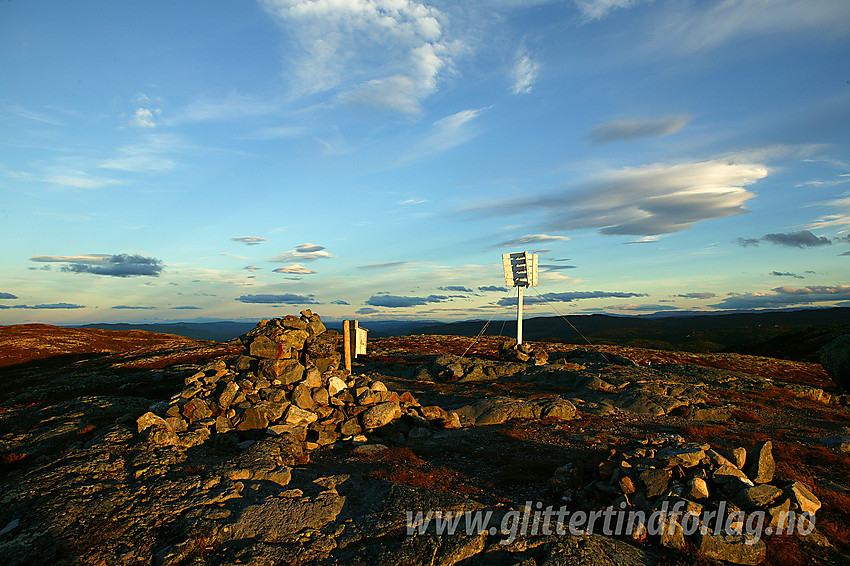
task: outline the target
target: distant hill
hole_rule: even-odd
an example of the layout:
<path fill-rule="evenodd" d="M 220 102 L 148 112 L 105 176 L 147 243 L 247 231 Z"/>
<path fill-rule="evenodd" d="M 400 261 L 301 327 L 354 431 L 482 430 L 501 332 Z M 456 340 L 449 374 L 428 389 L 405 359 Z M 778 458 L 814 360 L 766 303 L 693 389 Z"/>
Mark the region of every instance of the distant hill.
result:
<path fill-rule="evenodd" d="M 524 339 L 554 341 L 585 345 L 585 340 L 572 328 L 571 324 L 593 343 L 702 353 L 715 352 L 729 352 L 791 359 L 799 361 L 817 361 L 816 352 L 824 344 L 836 336 L 850 332 L 850 308 L 831 308 L 764 312 L 740 312 L 724 314 L 699 313 L 644 316 L 574 315 L 566 317 L 537 317 L 524 320 Z M 200 340 L 227 341 L 246 333 L 256 325 L 256 321 L 243 322 L 222 321 L 214 322 L 142 323 L 103 323 L 89 324 L 81 327 L 112 330 L 143 330 L 177 335 Z M 368 329 L 372 338 L 422 334 L 475 336 L 483 329 L 485 321 L 479 320 L 451 323 L 440 323 L 430 320 L 390 320 L 376 321 L 362 320 L 361 325 Z M 516 320 L 495 320 L 490 323 L 485 334 L 489 336 L 516 336 Z M 327 328 L 341 331 L 341 321 L 326 321 Z"/>
<path fill-rule="evenodd" d="M 539 317 L 523 320 L 523 338 L 529 340 L 543 340 L 585 345 L 585 340 L 571 327 L 570 323 L 593 343 L 695 352 L 731 352 L 817 362 L 816 352 L 822 345 L 841 334 L 850 333 L 850 307 L 788 311 L 735 313 L 729 314 L 697 314 L 690 316 L 623 317 L 597 314 L 563 317 Z M 481 331 L 486 321 L 478 320 L 417 328 L 417 333 L 428 334 L 475 336 Z M 516 336 L 516 320 L 502 321 L 490 322 L 485 335 Z"/>
<path fill-rule="evenodd" d="M 246 322 L 221 321 L 217 322 L 140 323 L 93 323 L 74 327 L 122 331 L 131 330 L 142 330 L 151 332 L 171 334 L 201 340 L 226 341 L 239 337 L 254 328 L 259 320 Z M 432 320 L 402 321 L 386 320 L 388 321 L 362 321 L 362 326 L 368 330 L 371 337 L 384 337 L 404 335 L 414 333 L 417 329 L 427 326 L 431 326 L 440 323 Z M 342 328 L 342 321 L 326 321 L 326 327 L 341 332 Z"/>
<path fill-rule="evenodd" d="M 256 322 L 239 322 L 223 321 L 221 322 L 189 322 L 167 323 L 143 323 L 139 324 L 123 323 L 95 323 L 83 325 L 77 328 L 89 328 L 121 331 L 130 330 L 142 330 L 151 332 L 172 334 L 200 340 L 227 341 L 244 334 L 256 326 Z"/>

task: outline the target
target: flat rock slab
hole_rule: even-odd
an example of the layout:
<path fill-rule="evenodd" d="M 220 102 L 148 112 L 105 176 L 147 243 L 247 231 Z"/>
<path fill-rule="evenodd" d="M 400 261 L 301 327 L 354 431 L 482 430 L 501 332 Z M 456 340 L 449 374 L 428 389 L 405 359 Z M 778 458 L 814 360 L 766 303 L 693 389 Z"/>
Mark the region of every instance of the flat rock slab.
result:
<path fill-rule="evenodd" d="M 485 548 L 485 535 L 454 534 L 449 536 L 427 533 L 422 535 L 401 537 L 385 536 L 375 540 L 369 540 L 364 546 L 341 553 L 345 564 L 370 566 L 379 564 L 383 566 L 403 566 L 425 564 L 452 566 L 480 553 Z"/>
<path fill-rule="evenodd" d="M 287 497 L 270 496 L 260 504 L 246 507 L 240 512 L 230 531 L 231 539 L 255 539 L 267 542 L 277 542 L 285 540 L 288 536 L 306 529 L 319 529 L 334 520 L 341 511 L 346 498 L 332 491 L 320 493 L 316 498 L 304 497 Z"/>
<path fill-rule="evenodd" d="M 734 564 L 755 565 L 760 564 L 766 557 L 766 545 L 761 539 L 756 542 L 748 535 L 715 535 L 711 533 L 706 533 L 700 537 L 698 548 L 701 553 L 707 557 L 726 561 Z"/>
<path fill-rule="evenodd" d="M 463 422 L 478 425 L 484 425 L 499 424 L 515 418 L 524 419 L 542 419 L 550 417 L 568 421 L 576 416 L 576 407 L 569 401 L 557 396 L 530 400 L 502 397 L 483 399 L 473 404 L 454 410 Z"/>
<path fill-rule="evenodd" d="M 658 564 L 659 560 L 655 555 L 618 540 L 600 535 L 587 535 L 582 537 L 570 536 L 564 537 L 552 546 L 550 553 L 542 566 L 649 566 Z"/>

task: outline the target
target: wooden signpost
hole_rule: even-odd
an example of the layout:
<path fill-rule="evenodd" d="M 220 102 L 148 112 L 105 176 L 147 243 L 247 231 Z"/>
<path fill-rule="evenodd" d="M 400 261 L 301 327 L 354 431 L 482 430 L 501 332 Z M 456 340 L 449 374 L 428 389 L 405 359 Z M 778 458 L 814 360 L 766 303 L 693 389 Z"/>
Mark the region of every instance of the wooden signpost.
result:
<path fill-rule="evenodd" d="M 352 362 L 358 355 L 367 353 L 367 340 L 368 330 L 364 328 L 360 327 L 357 320 L 350 321 L 345 319 L 343 322 L 343 338 L 344 362 L 346 372 L 351 373 Z"/>

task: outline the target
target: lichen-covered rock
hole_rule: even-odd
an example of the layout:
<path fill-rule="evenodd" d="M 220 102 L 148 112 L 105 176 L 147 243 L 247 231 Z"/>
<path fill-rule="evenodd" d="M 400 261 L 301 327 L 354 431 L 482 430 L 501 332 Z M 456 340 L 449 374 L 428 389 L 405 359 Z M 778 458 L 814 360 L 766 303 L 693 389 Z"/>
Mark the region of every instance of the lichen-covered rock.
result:
<path fill-rule="evenodd" d="M 347 388 L 346 382 L 336 376 L 334 376 L 329 379 L 328 384 L 328 393 L 331 397 L 335 396 Z"/>
<path fill-rule="evenodd" d="M 744 471 L 751 480 L 758 484 L 768 483 L 773 480 L 775 469 L 775 462 L 772 453 L 772 442 L 768 440 L 757 444 L 753 449 L 747 452 L 746 461 Z"/>
<path fill-rule="evenodd" d="M 774 502 L 783 494 L 783 490 L 778 487 L 765 483 L 753 487 L 742 490 L 739 494 L 736 503 L 744 509 L 753 509 L 761 507 L 766 507 Z"/>
<path fill-rule="evenodd" d="M 318 420 L 318 415 L 311 411 L 300 408 L 294 405 L 290 405 L 285 414 L 285 423 L 293 425 L 302 425 L 309 424 Z"/>
<path fill-rule="evenodd" d="M 246 410 L 241 421 L 236 428 L 240 431 L 246 431 L 264 429 L 268 426 L 269 422 L 266 414 L 262 411 L 255 407 L 251 407 Z"/>
<path fill-rule="evenodd" d="M 820 508 L 822 504 L 820 500 L 814 495 L 806 485 L 798 481 L 792 484 L 788 490 L 801 513 L 808 513 L 813 516 Z"/>
<path fill-rule="evenodd" d="M 303 381 L 294 388 L 291 397 L 291 402 L 303 410 L 313 411 L 316 405 L 312 397 L 312 389 Z"/>
<path fill-rule="evenodd" d="M 282 359 L 278 360 L 262 360 L 259 365 L 258 371 L 259 375 L 271 379 L 276 379 L 280 381 L 284 384 L 290 384 L 301 380 L 304 374 L 305 368 L 297 359 Z"/>
<path fill-rule="evenodd" d="M 340 354 L 337 350 L 339 345 L 339 333 L 333 330 L 328 330 L 320 334 L 315 335 L 308 339 L 304 345 L 303 359 L 306 366 L 314 366 L 321 372 L 337 369 L 341 358 Z"/>
<path fill-rule="evenodd" d="M 166 429 L 171 430 L 166 420 L 152 412 L 146 412 L 136 420 L 138 433 L 141 433 L 153 427 L 165 428 Z"/>
<path fill-rule="evenodd" d="M 385 425 L 401 417 L 402 413 L 398 402 L 386 402 L 374 405 L 361 414 L 361 421 L 364 429 L 374 429 Z"/>
<path fill-rule="evenodd" d="M 290 536 L 304 529 L 319 529 L 335 519 L 342 509 L 346 498 L 332 491 L 326 491 L 315 497 L 285 497 L 271 496 L 259 504 L 246 507 L 241 511 L 232 527 L 231 537 L 235 540 L 254 539 L 269 542 L 284 542 Z"/>
<path fill-rule="evenodd" d="M 756 541 L 751 535 L 747 534 L 738 535 L 732 534 L 725 535 L 721 534 L 715 534 L 711 530 L 699 535 L 697 547 L 701 554 L 707 557 L 737 564 L 748 565 L 757 565 L 764 561 L 766 554 L 766 546 L 763 540 Z"/>
<path fill-rule="evenodd" d="M 565 566 L 580 565 L 603 566 L 644 566 L 658 564 L 658 559 L 651 552 L 636 547 L 623 541 L 597 534 L 587 534 L 589 535 L 557 537 L 556 541 L 550 545 L 550 552 L 547 558 L 542 562 L 542 566 Z"/>
<path fill-rule="evenodd" d="M 461 421 L 479 425 L 499 424 L 511 419 L 531 419 L 554 418 L 562 420 L 569 420 L 575 417 L 576 411 L 575 406 L 568 400 L 556 396 L 552 397 L 543 397 L 531 400 L 502 397 L 483 399 L 471 405 L 465 406 L 455 410 Z"/>
<path fill-rule="evenodd" d="M 301 312 L 301 320 L 305 325 L 305 329 L 310 337 L 322 334 L 326 331 L 326 328 L 322 322 L 321 317 L 316 313 L 314 313 L 308 309 Z"/>
<path fill-rule="evenodd" d="M 289 358 L 289 348 L 284 352 L 282 348 L 270 338 L 264 335 L 259 335 L 250 342 L 248 352 L 250 356 L 267 359 L 272 359 Z"/>

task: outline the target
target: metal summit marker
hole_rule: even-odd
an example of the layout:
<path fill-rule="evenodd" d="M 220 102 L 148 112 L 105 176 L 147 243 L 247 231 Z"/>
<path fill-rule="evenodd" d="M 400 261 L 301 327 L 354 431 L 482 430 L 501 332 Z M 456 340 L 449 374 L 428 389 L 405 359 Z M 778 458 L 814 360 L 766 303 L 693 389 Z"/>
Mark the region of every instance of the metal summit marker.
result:
<path fill-rule="evenodd" d="M 506 253 L 502 255 L 506 286 L 510 287 L 512 286 L 517 287 L 518 291 L 517 320 L 517 345 L 522 344 L 522 322 L 523 300 L 523 289 L 527 287 L 537 287 L 538 261 L 538 255 L 527 252 Z"/>

